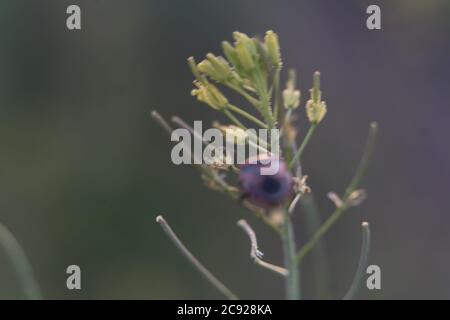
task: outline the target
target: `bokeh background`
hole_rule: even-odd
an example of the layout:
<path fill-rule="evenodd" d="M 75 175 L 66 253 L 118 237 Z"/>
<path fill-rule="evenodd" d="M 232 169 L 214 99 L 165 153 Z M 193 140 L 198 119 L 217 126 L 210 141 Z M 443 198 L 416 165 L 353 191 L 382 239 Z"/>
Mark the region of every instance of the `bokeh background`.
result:
<path fill-rule="evenodd" d="M 261 0 L 233 1 L 170 0 L 160 1 L 8 1 L 0 1 L 0 221 L 12 231 L 27 251 L 46 299 L 159 299 L 222 298 L 217 292 L 180 256 L 155 222 L 156 214 L 163 214 L 187 245 L 207 267 L 243 298 L 283 298 L 283 283 L 278 277 L 254 265 L 249 258 L 248 238 L 236 226 L 237 219 L 246 218 L 254 227 L 267 260 L 282 263 L 279 239 L 231 200 L 204 187 L 194 167 L 173 165 L 170 160 L 171 146 L 165 133 L 151 120 L 150 111 L 155 108 L 164 116 L 180 115 L 186 120 L 226 120 L 190 96 L 192 77 L 186 65 L 186 57 L 193 55 L 199 60 L 206 52 L 220 52 L 220 42 L 237 30 L 257 36 L 272 28 L 279 34 L 285 67 L 297 68 L 304 97 L 311 86 L 311 72 L 321 70 L 324 97 L 330 110 L 307 149 L 303 163 L 323 218 L 334 209 L 325 194 L 332 189 L 342 193 L 358 162 L 370 121 L 378 120 L 381 132 L 377 152 L 364 183 L 370 198 L 361 206 L 348 212 L 324 239 L 329 263 L 329 298 L 339 298 L 346 292 L 355 271 L 361 243 L 360 221 L 367 220 L 371 222 L 373 241 L 370 263 L 382 267 L 382 289 L 376 292 L 362 291 L 361 299 L 450 299 L 450 201 L 449 100 L 450 2 L 445 0 L 348 1 L 265 1 Z M 21 298 L 14 275 L 0 252 L 0 298 Z M 367 5 L 380 4 L 382 12 L 382 31 L 368 31 L 365 26 Z M 65 23 L 67 5 L 78 4 L 82 11 L 82 31 L 67 31 Z M 76 264 L 82 268 L 82 291 L 66 290 L 66 266 Z M 315 298 L 314 270 L 309 256 L 302 271 L 305 298 Z M 299 244 L 304 242 L 304 217 L 299 209 L 294 219 Z M 298 127 L 302 135 L 307 125 L 302 108 Z"/>

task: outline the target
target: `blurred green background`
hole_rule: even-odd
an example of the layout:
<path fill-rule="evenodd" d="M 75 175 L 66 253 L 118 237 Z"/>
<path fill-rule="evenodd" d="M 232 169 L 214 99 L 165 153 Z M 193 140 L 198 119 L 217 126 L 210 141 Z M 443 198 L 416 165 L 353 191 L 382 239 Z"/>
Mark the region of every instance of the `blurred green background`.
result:
<path fill-rule="evenodd" d="M 370 197 L 362 206 L 349 211 L 325 238 L 330 270 L 330 297 L 340 298 L 349 286 L 357 265 L 361 241 L 360 221 L 367 220 L 371 222 L 373 241 L 370 263 L 382 267 L 382 289 L 377 292 L 362 291 L 361 298 L 392 299 L 450 298 L 450 204 L 447 197 L 450 185 L 449 110 L 450 2 L 445 0 L 348 1 L 203 1 L 199 0 L 131 1 L 0 1 L 0 221 L 9 227 L 27 251 L 46 299 L 107 299 L 222 298 L 177 252 L 155 222 L 156 214 L 162 214 L 203 263 L 242 298 L 283 298 L 283 283 L 278 277 L 254 265 L 249 258 L 249 241 L 235 222 L 244 217 L 254 226 L 266 259 L 281 264 L 282 254 L 278 238 L 227 197 L 204 188 L 194 167 L 173 165 L 170 160 L 171 146 L 165 133 L 149 118 L 153 108 L 168 118 L 176 114 L 187 120 L 226 120 L 190 96 L 192 78 L 185 61 L 191 54 L 199 60 L 209 51 L 219 53 L 221 40 L 230 40 L 233 30 L 259 35 L 271 28 L 279 34 L 285 66 L 297 68 L 303 98 L 311 86 L 311 72 L 321 70 L 324 97 L 330 110 L 304 155 L 304 167 L 324 218 L 334 209 L 325 194 L 331 190 L 342 192 L 356 168 L 370 121 L 379 121 L 381 134 L 376 156 L 364 183 Z M 0 252 L 0 298 L 21 298 L 21 294 L 4 254 Z M 367 5 L 379 3 L 382 11 L 382 31 L 369 31 L 365 26 Z M 82 291 L 66 290 L 66 266 L 77 263 L 82 269 Z M 82 31 L 66 30 L 66 7 L 77 3 L 82 9 Z M 306 298 L 315 298 L 310 257 L 302 271 Z M 299 210 L 294 218 L 299 243 L 304 242 L 304 218 Z M 308 126 L 300 109 L 299 131 L 302 136 Z"/>

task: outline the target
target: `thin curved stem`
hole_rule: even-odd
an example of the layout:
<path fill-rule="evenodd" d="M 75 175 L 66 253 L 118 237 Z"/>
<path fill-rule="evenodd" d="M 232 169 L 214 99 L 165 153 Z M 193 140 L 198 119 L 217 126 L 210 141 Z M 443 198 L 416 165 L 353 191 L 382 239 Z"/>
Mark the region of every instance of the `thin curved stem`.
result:
<path fill-rule="evenodd" d="M 238 107 L 228 103 L 227 108 L 230 110 L 238 114 L 262 128 L 267 128 L 267 125 L 263 122 L 247 112 Z"/>
<path fill-rule="evenodd" d="M 284 259 L 285 268 L 288 270 L 288 275 L 286 278 L 285 286 L 286 288 L 286 298 L 290 300 L 300 300 L 300 294 L 299 271 L 295 258 L 296 250 L 295 238 L 292 224 L 290 215 L 285 209 L 284 216 L 283 230 L 281 236 L 283 245 Z"/>
<path fill-rule="evenodd" d="M 175 245 L 180 252 L 207 280 L 219 291 L 230 300 L 235 300 L 239 298 L 232 292 L 219 280 L 207 269 L 200 263 L 184 245 L 181 241 L 173 231 L 169 225 L 162 216 L 157 216 L 156 220 L 161 226 L 163 230 L 170 239 Z"/>
<path fill-rule="evenodd" d="M 228 109 L 224 109 L 223 112 L 234 124 L 244 130 L 247 130 L 247 127 L 234 116 Z"/>
<path fill-rule="evenodd" d="M 359 186 L 368 166 L 374 150 L 378 131 L 378 127 L 375 122 L 370 125 L 369 135 L 364 149 L 362 158 L 353 178 L 347 188 L 344 196 L 342 200 L 342 205 L 338 207 L 313 235 L 309 241 L 305 244 L 297 254 L 296 260 L 299 265 L 302 260 L 311 250 L 320 239 L 334 224 L 351 205 L 350 196 Z"/>
<path fill-rule="evenodd" d="M 280 74 L 281 68 L 277 68 L 274 75 L 273 85 L 275 89 L 274 92 L 274 108 L 273 115 L 275 119 L 278 119 L 278 116 L 281 102 L 280 101 Z"/>
<path fill-rule="evenodd" d="M 317 123 L 312 123 L 300 147 L 295 154 L 291 160 L 289 164 L 289 169 L 292 169 L 296 162 L 301 159 L 301 156 L 306 147 L 310 140 L 317 126 Z"/>
<path fill-rule="evenodd" d="M 167 132 L 170 136 L 173 130 L 171 126 L 168 123 L 156 110 L 152 110 L 151 113 L 152 118 Z"/>
<path fill-rule="evenodd" d="M 361 160 L 352 180 L 346 190 L 344 197 L 344 202 L 350 195 L 350 194 L 358 188 L 366 172 L 374 151 L 378 132 L 378 125 L 375 121 L 370 124 L 369 134 L 363 153 Z"/>
<path fill-rule="evenodd" d="M 259 103 L 258 99 L 255 98 L 250 95 L 244 90 L 236 86 L 229 83 L 224 83 L 225 85 L 234 90 L 238 93 L 240 94 L 253 106 L 258 109 L 259 107 Z"/>
<path fill-rule="evenodd" d="M 329 299 L 330 296 L 329 269 L 328 257 L 327 259 L 325 244 L 322 238 L 316 245 L 312 251 L 312 259 L 313 273 L 312 278 L 315 290 L 315 298 L 320 299 Z M 300 200 L 300 207 L 303 211 L 305 218 L 304 222 L 305 226 L 305 236 L 310 237 L 320 226 L 321 222 L 321 218 L 318 206 L 312 193 L 307 193 L 302 196 Z"/>
<path fill-rule="evenodd" d="M 237 225 L 243 229 L 249 237 L 251 244 L 251 248 L 250 255 L 256 264 L 277 274 L 283 276 L 288 276 L 288 271 L 284 268 L 280 267 L 264 261 L 261 258 L 263 254 L 259 251 L 257 241 L 256 234 L 250 226 L 245 220 L 242 219 L 238 221 Z"/>
<path fill-rule="evenodd" d="M 343 299 L 346 300 L 350 300 L 354 298 L 358 292 L 361 286 L 367 268 L 370 249 L 370 228 L 368 222 L 362 222 L 362 244 L 360 256 L 358 266 L 354 277 L 351 285 L 348 291 L 345 295 Z"/>
<path fill-rule="evenodd" d="M 38 284 L 36 280 L 30 263 L 24 251 L 12 233 L 2 224 L 0 224 L 0 244 L 5 251 L 9 262 L 10 262 L 13 269 L 20 284 L 20 286 L 24 294 L 27 299 L 36 300 L 42 299 L 42 295 Z"/>

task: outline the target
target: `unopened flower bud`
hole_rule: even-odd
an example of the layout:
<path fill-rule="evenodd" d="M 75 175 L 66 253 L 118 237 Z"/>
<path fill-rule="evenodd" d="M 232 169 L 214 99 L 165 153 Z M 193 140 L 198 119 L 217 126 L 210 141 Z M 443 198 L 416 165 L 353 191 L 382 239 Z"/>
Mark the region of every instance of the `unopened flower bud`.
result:
<path fill-rule="evenodd" d="M 200 73 L 200 71 L 199 71 L 196 63 L 193 57 L 189 57 L 188 60 L 188 64 L 193 74 L 197 81 L 201 82 L 205 82 L 205 80 Z"/>
<path fill-rule="evenodd" d="M 226 79 L 229 75 L 231 71 L 230 65 L 228 63 L 223 57 L 218 57 L 211 53 L 208 53 L 206 57 L 210 62 L 214 68 L 217 72 L 219 74 L 223 75 Z"/>
<path fill-rule="evenodd" d="M 294 109 L 298 107 L 300 103 L 300 98 L 301 94 L 299 90 L 295 89 L 296 79 L 296 75 L 295 70 L 291 69 L 290 68 L 288 75 L 288 80 L 286 84 L 286 89 L 282 91 L 283 99 L 283 103 L 285 108 L 288 109 Z"/>
<path fill-rule="evenodd" d="M 217 76 L 216 72 L 210 61 L 206 60 L 202 60 L 197 66 L 198 70 L 202 73 L 216 80 Z"/>
<path fill-rule="evenodd" d="M 313 87 L 310 91 L 311 99 L 307 102 L 306 107 L 307 116 L 310 122 L 314 124 L 318 124 L 324 117 L 327 111 L 327 109 L 325 101 L 321 101 L 320 78 L 320 73 L 316 71 L 313 76 Z"/>
<path fill-rule="evenodd" d="M 255 66 L 252 56 L 252 55 L 247 45 L 242 41 L 238 41 L 236 44 L 236 51 L 240 66 L 247 72 L 252 70 Z"/>
<path fill-rule="evenodd" d="M 197 81 L 193 83 L 197 86 L 197 89 L 192 90 L 191 93 L 192 95 L 197 97 L 198 100 L 207 104 L 214 109 L 218 110 L 222 110 L 228 105 L 228 101 L 224 95 L 214 85 L 210 83 L 201 83 Z"/>
<path fill-rule="evenodd" d="M 285 89 L 282 94 L 283 96 L 284 107 L 287 109 L 294 109 L 298 107 L 300 103 L 300 91 L 298 90 L 289 89 Z"/>
<path fill-rule="evenodd" d="M 280 67 L 281 65 L 281 57 L 279 43 L 277 34 L 272 31 L 267 31 L 264 40 L 267 51 L 268 56 L 275 67 Z"/>
<path fill-rule="evenodd" d="M 306 105 L 307 116 L 310 122 L 316 124 L 320 122 L 324 117 L 327 111 L 326 104 L 324 101 L 316 102 L 312 101 L 314 100 L 309 100 Z"/>
<path fill-rule="evenodd" d="M 239 67 L 239 63 L 236 51 L 234 47 L 228 42 L 227 41 L 223 41 L 222 44 L 223 51 L 225 56 L 235 68 L 238 68 Z"/>

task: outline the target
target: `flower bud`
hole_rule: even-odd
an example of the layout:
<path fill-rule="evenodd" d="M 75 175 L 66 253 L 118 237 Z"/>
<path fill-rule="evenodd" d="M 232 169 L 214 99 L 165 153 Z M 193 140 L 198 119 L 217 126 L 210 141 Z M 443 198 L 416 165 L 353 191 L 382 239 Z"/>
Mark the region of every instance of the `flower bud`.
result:
<path fill-rule="evenodd" d="M 217 76 L 216 72 L 210 61 L 206 60 L 202 60 L 197 66 L 197 69 L 202 73 L 216 80 Z"/>
<path fill-rule="evenodd" d="M 222 44 L 222 48 L 225 56 L 235 68 L 239 68 L 239 63 L 236 51 L 234 47 L 228 42 L 227 41 L 223 41 Z"/>
<path fill-rule="evenodd" d="M 316 71 L 313 76 L 313 87 L 310 91 L 311 99 L 307 102 L 306 107 L 307 116 L 310 122 L 314 124 L 318 124 L 324 117 L 327 111 L 326 103 L 323 101 L 321 101 L 321 97 L 322 93 L 320 89 L 320 73 Z"/>
<path fill-rule="evenodd" d="M 242 41 L 238 41 L 236 44 L 236 51 L 239 64 L 247 72 L 252 70 L 255 66 L 252 55 L 249 49 L 247 44 L 246 44 Z"/>
<path fill-rule="evenodd" d="M 280 67 L 281 65 L 281 57 L 279 43 L 277 34 L 272 31 L 267 31 L 264 40 L 268 55 L 272 63 L 275 67 Z"/>
<path fill-rule="evenodd" d="M 188 64 L 193 74 L 197 81 L 201 82 L 205 82 L 205 81 L 204 77 L 201 76 L 200 71 L 199 71 L 196 63 L 193 57 L 189 57 L 188 60 Z"/>
<path fill-rule="evenodd" d="M 316 102 L 312 100 L 309 100 L 306 105 L 307 116 L 310 122 L 316 124 L 320 122 L 324 117 L 327 111 L 326 105 L 327 104 L 323 101 Z"/>
<path fill-rule="evenodd" d="M 192 90 L 191 93 L 192 95 L 197 97 L 198 100 L 207 104 L 214 109 L 218 110 L 222 110 L 228 105 L 228 101 L 224 95 L 211 83 L 201 83 L 197 81 L 193 83 L 197 86 L 197 89 Z"/>
<path fill-rule="evenodd" d="M 226 60 L 222 57 L 218 57 L 211 53 L 208 53 L 206 57 L 218 74 L 223 75 L 224 79 L 228 78 L 229 74 L 231 73 L 231 69 L 230 66 Z"/>
<path fill-rule="evenodd" d="M 300 103 L 300 98 L 301 94 L 300 91 L 295 89 L 296 78 L 296 74 L 294 69 L 290 69 L 288 75 L 288 80 L 286 84 L 286 89 L 282 91 L 283 101 L 284 107 L 287 109 L 294 109 L 298 107 Z"/>
<path fill-rule="evenodd" d="M 300 90 L 286 89 L 282 91 L 284 106 L 287 109 L 294 109 L 298 107 L 300 103 Z"/>

